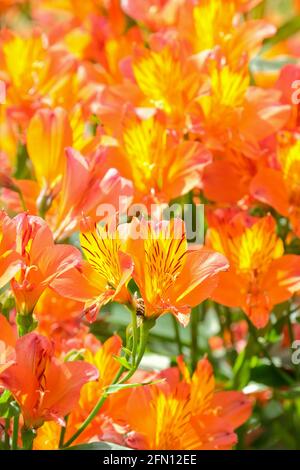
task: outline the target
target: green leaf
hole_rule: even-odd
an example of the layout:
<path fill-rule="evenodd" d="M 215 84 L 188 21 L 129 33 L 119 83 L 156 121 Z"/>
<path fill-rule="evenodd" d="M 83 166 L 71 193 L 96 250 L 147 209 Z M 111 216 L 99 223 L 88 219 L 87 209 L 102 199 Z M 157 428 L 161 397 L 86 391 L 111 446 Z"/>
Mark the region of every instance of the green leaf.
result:
<path fill-rule="evenodd" d="M 286 382 L 280 378 L 280 377 L 274 370 L 270 365 L 259 365 L 251 370 L 251 373 L 250 380 L 256 382 L 264 384 L 271 387 L 279 387 L 286 386 Z"/>
<path fill-rule="evenodd" d="M 262 53 L 279 43 L 286 40 L 300 31 L 300 16 L 295 16 L 280 27 L 277 32 L 274 36 L 266 40 L 262 49 Z"/>
<path fill-rule="evenodd" d="M 122 350 L 124 353 L 130 356 L 132 355 L 132 350 L 131 352 L 128 348 L 124 347 L 123 346 Z"/>
<path fill-rule="evenodd" d="M 284 399 L 299 399 L 300 397 L 300 386 L 295 386 L 288 390 L 280 390 L 277 392 L 277 396 Z"/>
<path fill-rule="evenodd" d="M 271 420 L 276 419 L 283 414 L 283 408 L 281 404 L 278 401 L 272 400 L 264 407 L 263 411 L 264 417 L 264 418 L 268 420 Z"/>
<path fill-rule="evenodd" d="M 17 151 L 16 166 L 15 172 L 14 174 L 15 178 L 20 179 L 31 179 L 30 159 L 29 158 L 26 146 L 22 144 L 19 144 Z"/>
<path fill-rule="evenodd" d="M 132 449 L 125 447 L 112 443 L 102 441 L 104 442 L 95 442 L 87 444 L 83 444 L 74 446 L 64 449 L 65 450 L 93 450 L 97 451 L 102 450 L 132 450 Z"/>
<path fill-rule="evenodd" d="M 77 361 L 84 360 L 84 349 L 77 350 L 73 349 L 74 350 L 70 350 L 66 355 L 64 359 L 64 362 L 72 362 Z"/>
<path fill-rule="evenodd" d="M 131 365 L 130 365 L 125 357 L 115 356 L 113 356 L 116 361 L 120 363 L 123 367 L 129 370 L 131 370 Z"/>
<path fill-rule="evenodd" d="M 10 418 L 17 415 L 20 412 L 19 407 L 15 401 L 14 400 L 11 394 L 8 390 L 6 390 L 1 394 L 0 399 L 0 417 L 6 418 Z"/>
<path fill-rule="evenodd" d="M 247 350 L 243 350 L 239 355 L 235 362 L 233 370 L 234 374 L 234 387 L 240 389 L 244 388 L 249 382 L 250 375 L 251 373 L 251 369 L 250 360 L 247 355 Z"/>
<path fill-rule="evenodd" d="M 164 379 L 158 379 L 160 380 L 151 381 L 147 382 L 122 384 L 113 384 L 105 388 L 104 389 L 105 394 L 109 395 L 117 392 L 120 390 L 134 388 L 140 387 L 162 383 L 166 380 Z"/>
<path fill-rule="evenodd" d="M 33 441 L 36 436 L 36 430 L 32 429 L 28 429 L 23 427 L 21 432 L 23 447 L 24 450 L 30 450 L 32 449 Z"/>

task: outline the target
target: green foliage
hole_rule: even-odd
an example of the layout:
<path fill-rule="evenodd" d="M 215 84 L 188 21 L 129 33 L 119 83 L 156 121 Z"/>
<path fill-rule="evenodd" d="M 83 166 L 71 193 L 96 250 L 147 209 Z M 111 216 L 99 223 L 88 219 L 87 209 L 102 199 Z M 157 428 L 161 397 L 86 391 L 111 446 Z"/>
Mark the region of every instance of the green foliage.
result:
<path fill-rule="evenodd" d="M 14 400 L 11 394 L 8 390 L 5 390 L 0 396 L 0 417 L 3 418 L 11 418 L 18 415 L 20 411 L 19 407 L 15 401 Z"/>

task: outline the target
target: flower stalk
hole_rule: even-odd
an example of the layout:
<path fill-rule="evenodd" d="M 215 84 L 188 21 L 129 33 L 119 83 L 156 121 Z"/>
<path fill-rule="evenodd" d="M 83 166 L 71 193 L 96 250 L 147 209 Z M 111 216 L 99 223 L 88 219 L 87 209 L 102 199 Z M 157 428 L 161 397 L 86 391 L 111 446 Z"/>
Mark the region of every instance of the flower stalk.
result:
<path fill-rule="evenodd" d="M 121 365 L 119 370 L 111 384 L 112 385 L 123 384 L 129 380 L 134 374 L 138 368 L 144 355 L 147 343 L 149 331 L 155 325 L 155 320 L 151 318 L 147 319 L 144 318 L 139 328 L 140 332 L 139 342 L 137 343 L 138 330 L 137 325 L 136 313 L 133 309 L 132 314 L 132 334 L 133 340 L 132 355 L 132 369 L 121 379 L 124 372 L 124 366 Z M 89 425 L 97 415 L 110 394 L 104 391 L 95 406 L 76 432 L 72 435 L 66 443 L 60 446 L 62 449 L 70 446 L 83 432 Z"/>

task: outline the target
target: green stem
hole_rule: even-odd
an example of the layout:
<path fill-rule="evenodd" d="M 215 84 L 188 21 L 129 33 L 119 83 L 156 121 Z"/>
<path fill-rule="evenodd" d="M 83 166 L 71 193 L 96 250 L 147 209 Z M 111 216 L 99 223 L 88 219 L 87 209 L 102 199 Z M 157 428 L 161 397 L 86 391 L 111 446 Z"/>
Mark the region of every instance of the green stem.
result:
<path fill-rule="evenodd" d="M 33 442 L 36 436 L 36 430 L 32 428 L 27 428 L 26 426 L 22 426 L 24 427 L 21 430 L 21 439 L 22 437 L 23 450 L 32 450 L 33 446 Z"/>
<path fill-rule="evenodd" d="M 230 341 L 233 349 L 235 348 L 235 341 L 232 329 L 231 315 L 231 311 L 229 307 L 224 307 L 225 315 L 225 321 L 227 330 L 230 337 Z"/>
<path fill-rule="evenodd" d="M 146 347 L 148 337 L 149 329 L 145 326 L 145 322 L 143 322 L 140 327 L 140 338 L 139 351 L 135 366 L 135 367 L 128 372 L 122 379 L 119 383 L 122 384 L 128 381 L 134 374 L 139 366 L 144 354 Z"/>
<path fill-rule="evenodd" d="M 294 308 L 294 309 L 289 311 L 289 315 L 291 315 L 299 311 L 300 309 L 299 305 L 298 307 Z"/>
<path fill-rule="evenodd" d="M 230 348 L 225 348 L 227 349 L 226 353 L 231 364 L 233 365 L 235 362 L 237 356 L 235 340 L 232 328 L 232 313 L 230 308 L 228 307 L 224 307 L 225 323 L 226 328 L 230 337 L 230 340 L 231 344 Z"/>
<path fill-rule="evenodd" d="M 22 208 L 25 213 L 27 210 L 27 208 L 25 200 L 23 196 L 23 194 L 21 190 L 18 190 L 17 192 L 19 196 Z"/>
<path fill-rule="evenodd" d="M 260 19 L 264 17 L 265 15 L 267 4 L 267 0 L 262 0 L 260 4 L 255 7 L 250 13 L 252 19 Z"/>
<path fill-rule="evenodd" d="M 59 442 L 59 448 L 63 447 L 65 435 L 66 433 L 68 421 L 69 416 L 66 416 L 65 419 L 65 426 L 62 426 L 61 429 L 60 437 Z"/>
<path fill-rule="evenodd" d="M 10 418 L 6 418 L 5 421 L 5 440 L 4 445 L 5 443 L 5 449 L 9 449 L 9 443 L 10 445 L 9 438 L 10 422 Z"/>
<path fill-rule="evenodd" d="M 175 316 L 173 315 L 171 315 L 174 328 L 175 338 L 175 340 L 177 344 L 178 350 L 178 354 L 181 355 L 183 354 L 183 346 L 181 341 L 179 325 L 177 320 Z"/>
<path fill-rule="evenodd" d="M 17 448 L 19 430 L 19 414 L 15 416 L 14 415 L 13 424 L 13 429 L 12 440 L 12 444 L 11 449 L 13 450 L 17 450 L 18 446 Z"/>
<path fill-rule="evenodd" d="M 193 371 L 196 367 L 198 359 L 198 321 L 199 323 L 200 310 L 201 306 L 198 306 L 192 309 L 190 326 L 191 330 L 191 365 Z M 202 308 L 204 308 L 204 304 L 202 304 Z"/>
<path fill-rule="evenodd" d="M 288 314 L 287 317 L 287 323 L 289 335 L 290 342 L 291 346 L 293 344 L 295 339 L 294 336 L 293 326 L 291 321 L 290 314 Z"/>
<path fill-rule="evenodd" d="M 119 370 L 111 385 L 122 384 L 128 380 L 136 371 L 141 361 L 145 351 L 147 339 L 148 338 L 149 326 L 144 324 L 147 322 L 145 321 L 141 324 L 140 329 L 141 329 L 140 340 L 138 355 L 134 368 L 128 372 L 128 374 L 121 380 L 119 380 L 125 369 L 122 366 Z M 96 416 L 104 404 L 108 396 L 108 394 L 104 392 L 101 396 L 91 412 L 79 428 L 73 435 L 61 448 L 65 448 L 70 446 L 82 433 Z M 151 325 L 150 321 L 149 325 Z"/>
<path fill-rule="evenodd" d="M 279 377 L 283 380 L 288 384 L 290 385 L 294 384 L 294 381 L 284 372 L 275 365 L 271 356 L 266 348 L 259 340 L 256 329 L 252 324 L 250 320 L 246 317 L 247 323 L 248 323 L 249 331 L 253 339 L 264 355 L 269 361 L 272 368 L 277 375 Z"/>
<path fill-rule="evenodd" d="M 70 446 L 82 433 L 88 426 L 91 422 L 97 415 L 100 410 L 104 404 L 108 396 L 106 393 L 103 393 L 94 407 L 90 413 L 84 421 L 79 428 L 70 438 L 65 444 L 60 444 L 60 448 L 66 448 Z M 123 367 L 121 367 L 116 377 L 113 381 L 111 385 L 117 384 L 120 377 L 120 375 L 123 371 Z"/>
<path fill-rule="evenodd" d="M 138 343 L 138 336 L 137 321 L 137 317 L 136 312 L 134 309 L 130 309 L 131 313 L 132 325 L 132 335 L 133 339 L 132 356 L 132 366 L 135 367 L 136 358 Z"/>
<path fill-rule="evenodd" d="M 41 218 L 45 219 L 47 213 L 51 207 L 53 200 L 53 196 L 50 190 L 49 193 L 46 187 L 44 190 L 42 190 L 37 200 L 38 214 Z"/>
<path fill-rule="evenodd" d="M 25 314 L 19 313 L 17 313 L 16 320 L 18 331 L 18 336 L 21 337 L 30 332 L 34 330 L 37 325 L 37 323 L 33 316 L 32 312 L 29 312 Z"/>

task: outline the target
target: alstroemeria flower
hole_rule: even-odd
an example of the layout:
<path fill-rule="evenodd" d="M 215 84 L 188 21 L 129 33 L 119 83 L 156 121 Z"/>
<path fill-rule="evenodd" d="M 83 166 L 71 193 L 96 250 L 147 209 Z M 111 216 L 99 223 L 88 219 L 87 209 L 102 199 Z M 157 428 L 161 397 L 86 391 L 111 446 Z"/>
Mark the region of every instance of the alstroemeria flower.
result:
<path fill-rule="evenodd" d="M 133 277 L 139 288 L 145 304 L 145 316 L 157 316 L 170 312 L 184 325 L 188 324 L 191 308 L 202 302 L 210 296 L 217 284 L 219 273 L 228 269 L 227 259 L 221 254 L 204 247 L 197 249 L 189 249 L 183 221 L 179 219 L 174 219 L 170 221 L 152 222 L 143 220 L 132 219 L 127 246 L 127 252 L 131 254 L 134 261 L 134 268 Z"/>
<path fill-rule="evenodd" d="M 178 17 L 178 13 L 179 7 L 183 4 L 183 0 L 121 0 L 121 6 L 125 13 L 137 21 L 145 24 L 151 29 L 156 30 L 168 26 L 174 25 Z"/>
<path fill-rule="evenodd" d="M 140 49 L 135 51 L 132 63 L 132 67 L 134 78 L 139 88 L 145 97 L 144 106 L 149 107 L 153 107 L 164 111 L 175 125 L 181 128 L 185 125 L 187 119 L 186 114 L 187 110 L 200 91 L 201 86 L 203 86 L 203 79 L 193 62 L 180 45 L 175 43 L 169 45 L 162 42 L 159 47 L 151 49 Z"/>
<path fill-rule="evenodd" d="M 15 239 L 15 249 L 22 261 L 22 265 L 15 274 L 11 282 L 11 286 L 16 299 L 17 309 L 19 313 L 28 314 L 32 312 L 39 298 L 44 291 L 56 277 L 67 271 L 80 262 L 81 258 L 80 252 L 74 247 L 70 245 L 54 244 L 52 232 L 43 219 L 23 213 L 11 220 L 15 227 L 16 238 Z"/>
<path fill-rule="evenodd" d="M 53 420 L 61 425 L 65 424 L 64 417 L 69 414 L 78 402 L 81 388 L 85 383 L 98 379 L 98 371 L 94 366 L 82 361 L 61 363 L 54 356 L 53 346 L 50 340 L 36 333 L 30 333 L 19 339 L 16 344 L 16 362 L 0 374 L 0 388 L 9 389 L 20 406 L 26 427 L 39 428 L 44 422 Z"/>
<path fill-rule="evenodd" d="M 20 269 L 22 264 L 22 260 L 20 254 L 16 250 L 16 226 L 14 222 L 10 219 L 4 211 L 0 211 L 0 288 L 4 287 L 8 283 Z"/>
<path fill-rule="evenodd" d="M 90 337 L 88 334 L 89 330 L 82 320 L 82 312 L 85 304 L 60 296 L 53 289 L 47 288 L 40 297 L 34 309 L 34 315 L 38 322 L 37 331 L 43 335 L 51 338 L 54 343 L 57 354 L 73 349 L 79 350 L 84 347 L 85 339 Z"/>
<path fill-rule="evenodd" d="M 125 242 L 121 237 L 114 225 L 109 223 L 104 226 L 91 224 L 90 219 L 85 219 L 82 224 L 82 231 L 80 237 L 81 246 L 85 255 L 87 261 L 82 261 L 80 265 L 60 276 L 52 283 L 52 287 L 63 296 L 85 303 L 85 310 L 90 320 L 94 320 L 99 309 L 108 302 L 113 300 L 127 302 L 129 297 L 126 286 L 131 277 L 133 269 L 133 263 L 131 257 L 124 252 L 125 246 Z"/>
<path fill-rule="evenodd" d="M 181 357 L 179 360 L 179 367 L 184 379 L 179 379 L 179 371 L 176 367 L 161 373 L 161 377 L 166 379 L 165 383 L 143 387 L 132 390 L 131 395 L 126 404 L 127 414 L 127 419 L 131 432 L 127 434 L 127 443 L 132 447 L 137 449 L 160 450 L 221 450 L 231 449 L 237 442 L 237 437 L 234 430 L 245 422 L 249 418 L 251 411 L 251 401 L 241 392 L 219 392 L 215 390 L 215 382 L 212 368 L 207 359 L 200 360 L 196 370 L 191 377 Z"/>
<path fill-rule="evenodd" d="M 99 381 L 88 383 L 82 390 L 77 404 L 69 415 L 66 436 L 66 441 L 77 430 L 78 426 L 88 415 L 95 405 L 102 394 L 104 389 L 110 385 L 117 374 L 120 364 L 115 358 L 120 355 L 122 344 L 121 337 L 114 335 L 101 344 L 95 340 L 95 344 L 91 347 L 87 347 L 84 356 L 84 360 L 88 363 L 93 365 L 99 372 Z M 110 395 L 100 412 L 90 425 L 79 437 L 75 442 L 75 445 L 86 442 L 92 439 L 98 439 L 123 443 L 121 434 L 117 430 L 111 417 L 112 413 L 118 415 L 120 407 L 120 403 L 125 403 L 122 400 L 125 391 Z M 57 449 L 59 441 L 60 431 L 60 427 L 56 422 L 45 423 L 38 431 L 36 439 L 34 443 L 35 449 L 44 450 L 50 450 Z"/>
<path fill-rule="evenodd" d="M 27 132 L 27 149 L 34 168 L 36 179 L 41 189 L 44 193 L 45 197 L 55 197 L 59 186 L 66 169 L 66 165 L 65 148 L 72 145 L 73 138 L 67 112 L 62 108 L 57 108 L 53 110 L 49 109 L 42 109 L 38 111 L 30 121 Z"/>
<path fill-rule="evenodd" d="M 2 0 L 1 3 L 0 7 L 0 11 L 2 14 L 6 10 L 14 6 L 21 4 L 25 2 L 25 0 Z"/>
<path fill-rule="evenodd" d="M 105 149 L 99 150 L 99 154 L 92 158 L 86 158 L 78 151 L 68 147 L 65 152 L 66 154 L 66 172 L 63 178 L 61 191 L 53 207 L 49 214 L 49 218 L 54 227 L 54 233 L 55 239 L 59 239 L 68 235 L 78 229 L 83 215 L 90 216 L 97 221 L 104 219 L 106 214 L 101 212 L 101 207 L 105 208 L 107 204 L 116 208 L 116 211 L 125 212 L 132 201 L 132 195 L 133 191 L 131 182 L 121 176 L 119 172 L 113 167 L 106 170 L 106 166 L 103 166 L 105 159 Z"/>
<path fill-rule="evenodd" d="M 181 38 L 188 40 L 191 46 L 191 53 L 197 54 L 209 51 L 220 51 L 225 55 L 227 63 L 234 68 L 238 68 L 258 52 L 264 39 L 269 37 L 275 34 L 276 30 L 273 24 L 264 19 L 243 21 L 243 17 L 241 13 L 245 13 L 262 0 L 247 1 L 241 0 L 203 0 L 199 1 L 183 2 L 181 14 L 184 18 L 179 23 L 177 27 Z"/>
<path fill-rule="evenodd" d="M 31 120 L 28 127 L 27 134 L 27 148 L 29 156 L 33 165 L 36 178 L 41 192 L 41 196 L 54 200 L 62 188 L 63 183 L 67 170 L 67 160 L 65 149 L 72 146 L 85 153 L 91 153 L 99 143 L 100 139 L 99 135 L 94 136 L 86 131 L 86 124 L 83 113 L 82 107 L 79 105 L 69 113 L 64 109 L 60 107 L 52 109 L 42 109 L 38 110 Z"/>
<path fill-rule="evenodd" d="M 6 318 L 0 313 L 0 374 L 7 368 L 12 364 L 15 359 L 15 348 L 17 336 L 15 331 Z"/>
<path fill-rule="evenodd" d="M 64 50 L 51 47 L 49 39 L 44 32 L 40 32 L 35 28 L 27 34 L 6 29 L 1 36 L 1 72 L 7 85 L 7 97 L 6 104 L 9 118 L 23 130 L 27 127 L 29 121 L 34 114 L 40 107 L 51 104 L 55 105 L 49 94 L 50 90 L 56 87 L 58 82 L 63 79 L 64 75 L 74 66 L 74 59 L 70 56 Z M 46 142 L 42 142 L 42 146 L 37 148 L 43 153 Z M 21 56 L 23 60 L 19 60 Z"/>
<path fill-rule="evenodd" d="M 296 234 L 300 236 L 300 141 L 297 136 L 289 132 L 284 132 L 278 137 L 277 156 L 278 163 L 273 167 L 262 167 L 253 180 L 251 184 L 251 193 L 257 199 L 273 207 L 281 214 L 290 219 Z"/>
<path fill-rule="evenodd" d="M 201 175 L 205 166 L 211 162 L 211 155 L 200 142 L 193 141 L 184 141 L 181 132 L 176 132 L 168 129 L 166 117 L 164 113 L 149 109 L 141 111 L 128 110 L 122 121 L 121 130 L 117 137 L 118 146 L 109 148 L 108 161 L 112 167 L 117 168 L 124 177 L 133 181 L 135 202 L 141 202 L 147 205 L 158 203 L 167 203 L 173 199 L 188 193 L 191 189 L 201 186 Z"/>
<path fill-rule="evenodd" d="M 207 167 L 210 177 L 206 183 L 208 193 L 207 197 L 218 201 L 223 197 L 226 202 L 232 202 L 232 198 L 228 198 L 226 192 L 232 193 L 234 189 L 225 184 L 223 189 L 218 187 L 220 178 L 226 170 L 225 163 L 228 166 L 226 181 L 234 180 L 233 186 L 237 186 L 237 194 L 241 184 L 240 180 L 243 173 L 247 177 L 247 168 L 252 166 L 248 159 L 256 161 L 263 152 L 261 142 L 271 136 L 285 125 L 290 115 L 290 106 L 281 103 L 280 99 L 281 95 L 280 91 L 275 89 L 263 89 L 249 86 L 250 80 L 248 68 L 242 67 L 237 70 L 229 65 L 223 65 L 224 56 L 209 62 L 207 76 L 207 88 L 206 92 L 197 97 L 191 114 L 192 126 L 196 134 L 202 133 L 205 146 L 213 152 L 215 158 L 211 168 Z M 214 191 L 219 193 L 219 197 L 214 197 L 209 194 Z M 222 167 L 217 164 L 225 161 Z M 212 178 L 215 172 L 214 181 Z"/>
<path fill-rule="evenodd" d="M 27 133 L 27 148 L 37 181 L 12 179 L 11 183 L 15 188 L 7 185 L 3 195 L 7 206 L 16 212 L 21 212 L 22 203 L 33 214 L 42 216 L 46 219 L 53 231 L 55 240 L 64 239 L 77 230 L 83 213 L 98 221 L 104 218 L 100 208 L 108 204 L 112 205 L 120 212 L 126 211 L 132 199 L 132 183 L 121 176 L 115 167 L 106 165 L 106 148 L 99 145 L 100 141 L 100 133 L 95 136 L 86 131 L 87 124 L 84 118 L 82 109 L 79 105 L 69 115 L 63 108 L 47 109 L 40 109 L 30 121 Z M 20 199 L 21 192 L 23 200 Z"/>
<path fill-rule="evenodd" d="M 230 268 L 228 272 L 220 275 L 220 282 L 212 296 L 213 300 L 230 307 L 241 307 L 257 328 L 263 328 L 268 322 L 273 306 L 289 299 L 300 287 L 300 257 L 295 255 L 284 255 L 284 248 L 282 240 L 276 234 L 275 220 L 269 215 L 262 218 L 251 217 L 244 213 L 221 210 L 209 216 L 210 227 L 208 231 L 207 241 L 212 248 L 224 253 L 230 263 Z"/>

